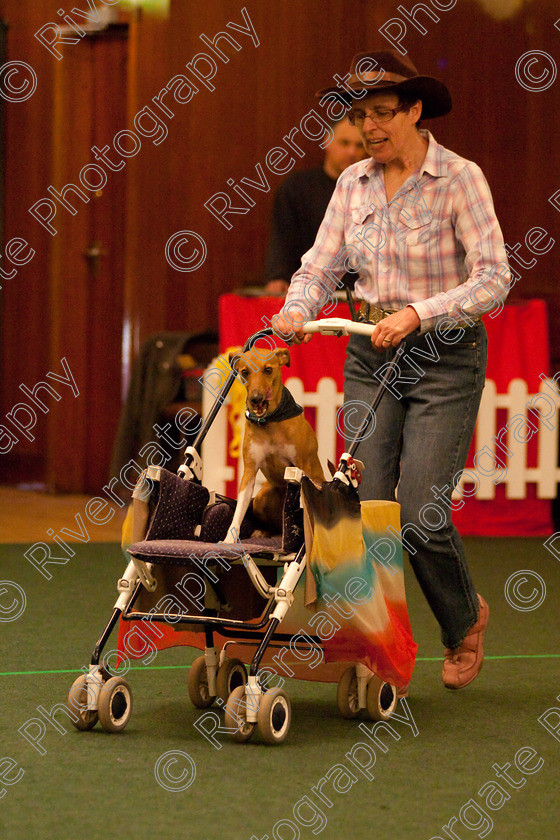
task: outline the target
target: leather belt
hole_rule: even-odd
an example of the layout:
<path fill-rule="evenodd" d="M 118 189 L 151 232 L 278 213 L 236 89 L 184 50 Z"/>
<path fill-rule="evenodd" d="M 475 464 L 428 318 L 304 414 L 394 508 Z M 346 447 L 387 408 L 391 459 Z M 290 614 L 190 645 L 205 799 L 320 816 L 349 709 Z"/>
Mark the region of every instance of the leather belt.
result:
<path fill-rule="evenodd" d="M 360 303 L 359 316 L 359 320 L 367 323 L 376 324 L 391 314 L 395 314 L 398 310 L 390 309 L 384 309 L 369 303 L 363 301 Z"/>

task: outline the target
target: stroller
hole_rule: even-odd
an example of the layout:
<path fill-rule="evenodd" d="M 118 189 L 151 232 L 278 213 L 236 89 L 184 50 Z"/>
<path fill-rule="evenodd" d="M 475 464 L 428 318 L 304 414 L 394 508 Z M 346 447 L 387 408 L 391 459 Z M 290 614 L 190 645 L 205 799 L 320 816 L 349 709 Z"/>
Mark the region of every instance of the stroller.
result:
<path fill-rule="evenodd" d="M 236 502 L 206 489 L 202 483 L 201 445 L 237 376 L 230 372 L 192 445 L 186 448 L 184 463 L 175 475 L 160 467 L 149 467 L 137 482 L 131 507 L 130 561 L 117 585 L 119 595 L 110 618 L 91 655 L 90 668 L 74 681 L 67 700 L 72 721 L 78 730 L 90 730 L 98 721 L 106 731 L 119 732 L 128 724 L 132 710 L 132 690 L 127 680 L 111 673 L 101 656 L 113 630 L 119 623 L 119 651 L 138 657 L 170 645 L 189 643 L 205 649 L 188 671 L 188 693 L 195 707 L 204 709 L 216 704 L 225 708 L 224 731 L 238 742 L 246 742 L 257 729 L 263 742 L 276 745 L 286 739 L 291 723 L 291 705 L 283 684 L 271 686 L 279 667 L 284 675 L 338 682 L 337 705 L 343 718 L 356 718 L 365 711 L 373 721 L 389 720 L 411 677 L 416 651 L 408 619 L 402 571 L 402 544 L 386 537 L 386 521 L 399 528 L 399 505 L 395 502 L 359 502 L 357 492 L 362 464 L 353 457 L 393 371 L 389 365 L 368 413 L 348 450 L 341 457 L 332 481 L 319 489 L 294 466 L 286 469 L 287 486 L 281 534 L 260 537 L 249 507 L 235 544 L 223 543 L 233 517 Z M 327 335 L 371 334 L 374 326 L 334 317 L 307 323 L 303 332 Z M 267 328 L 248 338 L 242 352 L 247 352 L 260 339 L 274 334 Z M 253 651 L 248 673 L 242 658 L 248 647 Z M 314 605 L 314 613 L 306 623 L 304 603 Z M 403 350 L 397 349 L 392 365 Z"/>

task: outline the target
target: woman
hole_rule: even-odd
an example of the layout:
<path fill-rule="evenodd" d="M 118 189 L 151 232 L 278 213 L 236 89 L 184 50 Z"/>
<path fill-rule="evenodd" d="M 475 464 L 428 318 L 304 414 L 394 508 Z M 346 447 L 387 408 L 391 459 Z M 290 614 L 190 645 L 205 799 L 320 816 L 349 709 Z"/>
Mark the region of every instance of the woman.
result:
<path fill-rule="evenodd" d="M 275 331 L 303 340 L 302 323 L 316 316 L 345 271 L 352 267 L 360 272 L 355 293 L 362 299 L 361 318 L 376 325 L 371 337 L 351 336 L 344 370 L 346 429 L 357 428 L 396 346 L 405 340 L 406 348 L 375 416 L 375 429 L 359 448 L 366 467 L 360 491 L 361 498 L 394 499 L 396 488 L 401 509 L 401 537 L 422 590 L 439 624 L 445 651 L 442 678 L 446 688 L 461 689 L 476 677 L 484 660 L 482 643 L 489 612 L 486 602 L 476 592 L 466 562 L 462 541 L 451 521 L 451 495 L 465 465 L 484 383 L 486 364 L 486 333 L 480 315 L 502 305 L 511 282 L 501 233 L 488 185 L 479 167 L 444 148 L 417 122 L 445 115 L 451 110 L 451 98 L 445 85 L 430 77 L 420 76 L 409 58 L 390 50 L 356 55 L 343 90 L 331 87 L 318 92 L 322 104 L 329 100 L 346 101 L 350 120 L 359 129 L 370 158 L 351 166 L 341 175 L 314 244 L 293 277 L 286 301 L 274 323 Z"/>

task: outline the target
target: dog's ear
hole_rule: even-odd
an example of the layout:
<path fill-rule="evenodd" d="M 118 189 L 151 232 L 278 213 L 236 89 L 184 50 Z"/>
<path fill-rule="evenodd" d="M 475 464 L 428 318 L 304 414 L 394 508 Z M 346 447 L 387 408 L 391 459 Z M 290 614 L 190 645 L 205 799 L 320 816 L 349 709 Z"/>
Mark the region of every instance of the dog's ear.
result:
<path fill-rule="evenodd" d="M 232 370 L 237 372 L 239 363 L 241 361 L 242 355 L 239 351 L 231 351 L 228 356 L 228 361 L 230 366 Z"/>
<path fill-rule="evenodd" d="M 279 364 L 279 365 L 283 365 L 290 366 L 290 354 L 288 349 L 284 348 L 280 348 L 276 350 L 276 358 Z"/>

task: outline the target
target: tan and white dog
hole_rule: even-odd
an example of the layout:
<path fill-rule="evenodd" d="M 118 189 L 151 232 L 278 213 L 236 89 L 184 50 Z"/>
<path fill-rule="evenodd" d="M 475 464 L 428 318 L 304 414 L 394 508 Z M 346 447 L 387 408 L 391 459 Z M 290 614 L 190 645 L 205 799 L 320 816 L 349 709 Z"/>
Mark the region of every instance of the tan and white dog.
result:
<path fill-rule="evenodd" d="M 224 543 L 234 543 L 238 538 L 240 527 L 251 501 L 258 471 L 262 472 L 266 481 L 253 500 L 253 511 L 264 527 L 271 526 L 281 531 L 283 504 L 287 485 L 284 476 L 285 468 L 292 465 L 299 468 L 311 479 L 320 485 L 325 479 L 317 453 L 318 445 L 314 431 L 282 382 L 281 365 L 290 365 L 290 355 L 288 349 L 277 349 L 275 353 L 266 358 L 262 352 L 249 351 L 245 354 L 230 354 L 230 363 L 247 389 L 247 403 L 243 450 L 244 471 L 240 485 L 234 517 Z"/>

